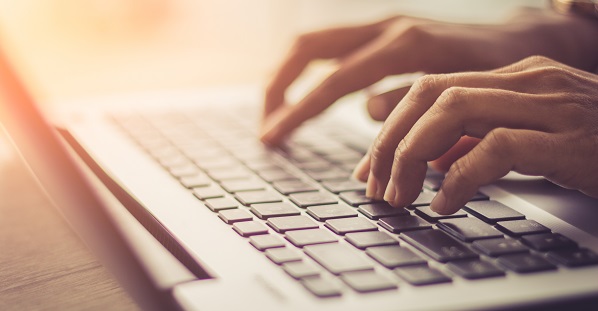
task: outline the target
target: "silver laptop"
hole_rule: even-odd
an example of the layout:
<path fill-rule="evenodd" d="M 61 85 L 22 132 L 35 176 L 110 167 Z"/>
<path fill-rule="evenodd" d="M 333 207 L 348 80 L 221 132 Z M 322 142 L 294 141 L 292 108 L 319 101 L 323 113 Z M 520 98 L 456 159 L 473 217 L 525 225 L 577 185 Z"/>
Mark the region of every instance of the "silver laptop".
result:
<path fill-rule="evenodd" d="M 350 171 L 368 147 L 375 130 L 360 121 L 356 111 L 336 110 L 304 125 L 282 148 L 265 148 L 256 139 L 260 97 L 240 91 L 208 93 L 146 94 L 98 99 L 77 103 L 86 109 L 65 114 L 55 130 L 41 114 L 9 68 L 6 59 L 0 55 L 0 116 L 2 124 L 57 207 L 136 301 L 145 309 L 222 310 L 419 310 L 492 309 L 561 306 L 591 307 L 598 295 L 598 201 L 541 180 L 511 176 L 484 188 L 458 213 L 448 216 L 436 215 L 427 207 L 443 179 L 441 174 L 430 170 L 419 198 L 409 208 L 397 209 L 364 196 L 364 185 L 350 179 Z"/>

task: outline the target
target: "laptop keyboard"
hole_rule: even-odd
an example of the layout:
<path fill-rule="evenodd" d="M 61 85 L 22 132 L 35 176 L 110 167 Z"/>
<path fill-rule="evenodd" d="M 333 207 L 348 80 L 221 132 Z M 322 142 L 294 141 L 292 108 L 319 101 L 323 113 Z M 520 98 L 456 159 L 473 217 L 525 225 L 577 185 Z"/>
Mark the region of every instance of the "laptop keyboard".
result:
<path fill-rule="evenodd" d="M 580 247 L 575 242 L 516 211 L 479 193 L 460 211 L 452 215 L 438 215 L 429 208 L 429 204 L 442 183 L 443 175 L 429 169 L 419 198 L 408 208 L 394 208 L 384 202 L 365 197 L 365 184 L 350 179 L 351 171 L 367 150 L 368 142 L 334 125 L 313 124 L 300 130 L 285 146 L 274 149 L 266 148 L 256 140 L 257 119 L 248 111 L 233 115 L 219 115 L 209 109 L 165 114 L 134 114 L 113 116 L 115 123 L 177 180 L 220 219 L 255 248 L 316 296 L 323 297 L 340 296 L 346 286 L 360 293 L 395 290 L 405 282 L 415 286 L 431 286 L 448 283 L 457 278 L 473 280 L 504 276 L 508 273 L 522 274 L 598 264 L 598 254 Z"/>

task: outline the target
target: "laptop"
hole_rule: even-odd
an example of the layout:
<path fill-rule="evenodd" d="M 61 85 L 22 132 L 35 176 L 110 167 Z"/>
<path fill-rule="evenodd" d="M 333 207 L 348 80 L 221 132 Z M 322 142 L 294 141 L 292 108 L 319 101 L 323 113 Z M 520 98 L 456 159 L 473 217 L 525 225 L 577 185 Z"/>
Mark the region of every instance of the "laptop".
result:
<path fill-rule="evenodd" d="M 397 209 L 364 196 L 364 185 L 348 178 L 353 167 L 367 149 L 375 133 L 353 110 L 334 110 L 306 124 L 281 148 L 266 148 L 256 140 L 260 98 L 242 90 L 116 96 L 80 102 L 81 110 L 70 112 L 51 125 L 49 116 L 40 111 L 11 69 L 6 57 L 0 56 L 0 121 L 35 176 L 64 217 L 144 310 L 430 310 L 595 307 L 598 294 L 598 200 L 553 185 L 542 179 L 511 176 L 485 187 L 455 215 L 441 216 L 427 208 L 444 176 L 430 170 L 418 199 L 406 209 Z"/>

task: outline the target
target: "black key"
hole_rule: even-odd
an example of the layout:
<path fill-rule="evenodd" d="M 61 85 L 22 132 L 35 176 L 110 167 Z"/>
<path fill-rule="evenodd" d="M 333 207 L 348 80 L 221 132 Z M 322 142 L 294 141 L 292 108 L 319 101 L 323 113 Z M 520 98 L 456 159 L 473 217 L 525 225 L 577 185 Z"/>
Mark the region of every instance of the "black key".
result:
<path fill-rule="evenodd" d="M 271 217 L 292 216 L 301 214 L 296 207 L 289 203 L 284 202 L 280 202 L 276 203 L 254 204 L 252 205 L 250 210 L 257 216 L 261 219 L 267 219 Z"/>
<path fill-rule="evenodd" d="M 552 251 L 548 253 L 548 258 L 552 260 L 568 267 L 576 267 L 592 265 L 598 264 L 598 255 L 592 251 L 587 249 L 563 249 Z"/>
<path fill-rule="evenodd" d="M 356 217 L 357 213 L 351 208 L 345 205 L 341 204 L 332 204 L 330 205 L 325 205 L 311 206 L 307 208 L 307 213 L 314 218 L 319 221 L 324 221 L 332 219 L 352 217 Z"/>
<path fill-rule="evenodd" d="M 294 193 L 289 196 L 290 200 L 300 207 L 305 208 L 309 206 L 330 204 L 334 204 L 338 202 L 336 198 L 328 193 L 320 192 L 306 192 L 304 193 Z"/>
<path fill-rule="evenodd" d="M 331 244 L 327 244 L 307 246 L 304 249 L 305 253 L 312 258 L 330 272 L 334 274 L 339 274 L 347 272 L 370 270 L 374 268 L 373 264 L 365 257 L 363 257 L 361 253 L 346 245 L 335 243 Z"/>
<path fill-rule="evenodd" d="M 285 272 L 291 276 L 296 279 L 300 279 L 308 277 L 314 277 L 320 275 L 320 269 L 312 264 L 310 264 L 303 262 L 289 262 L 283 264 L 282 267 Z"/>
<path fill-rule="evenodd" d="M 273 217 L 268 219 L 267 224 L 271 227 L 277 232 L 282 233 L 292 230 L 312 229 L 319 228 L 318 224 L 314 222 L 311 218 L 301 215 L 296 216 L 278 217 Z"/>
<path fill-rule="evenodd" d="M 190 188 L 201 187 L 206 187 L 212 184 L 212 182 L 206 175 L 202 174 L 196 174 L 198 175 L 181 177 L 179 180 L 182 185 L 187 188 L 192 189 Z"/>
<path fill-rule="evenodd" d="M 360 271 L 358 272 L 350 272 L 341 274 L 341 279 L 348 285 L 356 291 L 365 293 L 366 292 L 370 292 L 395 289 L 397 288 L 395 281 L 374 271 Z"/>
<path fill-rule="evenodd" d="M 435 222 L 442 219 L 458 218 L 463 217 L 467 217 L 467 213 L 463 212 L 465 211 L 460 210 L 453 214 L 449 215 L 441 215 L 431 210 L 430 206 L 420 206 L 415 209 L 417 215 L 421 216 L 421 217 L 430 222 Z"/>
<path fill-rule="evenodd" d="M 432 225 L 426 221 L 418 217 L 409 215 L 402 216 L 398 216 L 381 218 L 378 223 L 384 228 L 394 233 L 399 233 L 407 231 L 426 229 L 432 228 Z"/>
<path fill-rule="evenodd" d="M 543 234 L 527 235 L 521 238 L 521 241 L 525 244 L 538 251 L 547 251 L 559 249 L 570 248 L 577 248 L 577 244 L 570 239 L 560 234 L 556 233 L 547 233 Z"/>
<path fill-rule="evenodd" d="M 334 193 L 337 193 L 349 191 L 365 191 L 366 184 L 360 181 L 350 179 L 346 180 L 337 180 L 325 181 L 321 183 L 325 188 Z"/>
<path fill-rule="evenodd" d="M 506 275 L 503 271 L 489 262 L 476 259 L 473 260 L 463 260 L 459 261 L 451 262 L 447 265 L 452 271 L 461 276 L 467 279 L 477 279 L 500 276 Z"/>
<path fill-rule="evenodd" d="M 499 238 L 504 237 L 502 233 L 491 226 L 476 218 L 469 217 L 465 218 L 458 218 L 441 220 L 438 225 L 439 228 L 463 241 L 468 242 L 480 239 L 484 239 Z"/>
<path fill-rule="evenodd" d="M 296 180 L 297 178 L 296 176 L 282 169 L 275 169 L 273 170 L 266 170 L 260 171 L 259 170 L 258 175 L 267 182 L 271 183 L 271 182 L 287 180 Z"/>
<path fill-rule="evenodd" d="M 303 181 L 299 180 L 287 180 L 285 181 L 279 181 L 273 183 L 273 187 L 282 194 L 287 195 L 294 193 L 307 192 L 317 191 L 319 189 L 312 185 Z"/>
<path fill-rule="evenodd" d="M 386 267 L 391 269 L 396 267 L 414 265 L 422 264 L 426 264 L 426 260 L 407 248 L 396 245 L 390 245 L 388 246 L 384 246 L 370 247 L 366 249 L 366 253 L 380 263 Z"/>
<path fill-rule="evenodd" d="M 434 284 L 451 282 L 451 279 L 438 270 L 427 266 L 409 266 L 405 267 L 401 267 L 394 270 L 395 273 L 408 282 L 413 285 L 418 286 Z"/>
<path fill-rule="evenodd" d="M 490 200 L 492 201 L 483 201 L 469 202 L 465 205 L 464 209 L 471 213 L 473 215 L 488 223 L 494 224 L 499 221 L 503 221 L 525 219 L 524 215 L 499 202 Z"/>
<path fill-rule="evenodd" d="M 409 207 L 411 209 L 418 206 L 423 206 L 430 205 L 432 201 L 436 194 L 431 192 L 420 192 L 419 196 L 416 199 Z"/>
<path fill-rule="evenodd" d="M 333 297 L 341 295 L 341 290 L 339 285 L 330 280 L 317 277 L 311 278 L 304 278 L 301 282 L 305 288 L 309 290 L 313 294 L 319 297 L 325 298 L 326 297 Z"/>
<path fill-rule="evenodd" d="M 370 247 L 376 246 L 393 245 L 397 245 L 400 243 L 388 234 L 384 232 L 376 231 L 369 232 L 362 232 L 350 233 L 346 234 L 346 240 L 353 245 L 358 248 L 363 249 Z"/>
<path fill-rule="evenodd" d="M 527 252 L 529 251 L 527 247 L 517 240 L 511 239 L 500 238 L 496 239 L 478 240 L 472 243 L 472 246 L 486 255 L 494 257 L 509 254 Z"/>
<path fill-rule="evenodd" d="M 351 191 L 349 192 L 344 192 L 339 195 L 340 198 L 347 203 L 352 206 L 358 206 L 363 204 L 367 204 L 379 202 L 384 202 L 380 200 L 377 200 L 366 197 L 365 192 L 366 191 Z"/>
<path fill-rule="evenodd" d="M 271 191 L 252 191 L 248 192 L 238 192 L 235 196 L 242 204 L 248 206 L 252 204 L 264 203 L 268 203 L 281 202 L 282 198 L 279 194 Z"/>
<path fill-rule="evenodd" d="M 240 235 L 244 237 L 248 237 L 254 235 L 264 234 L 268 233 L 268 228 L 262 224 L 258 222 L 254 221 L 246 221 L 242 222 L 238 222 L 233 224 L 233 229 Z"/>
<path fill-rule="evenodd" d="M 233 168 L 213 169 L 208 171 L 208 175 L 212 178 L 220 182 L 220 181 L 238 179 L 246 179 L 251 177 L 252 175 L 247 169 L 239 167 L 235 167 L 237 168 Z"/>
<path fill-rule="evenodd" d="M 280 237 L 272 235 L 267 234 L 265 235 L 259 235 L 251 236 L 249 239 L 250 244 L 254 246 L 257 250 L 263 251 L 267 249 L 274 248 L 285 247 L 285 242 Z"/>
<path fill-rule="evenodd" d="M 526 253 L 517 254 L 505 255 L 498 258 L 498 263 L 503 266 L 509 269 L 519 273 L 528 273 L 540 271 L 551 270 L 557 269 L 556 267 L 545 259 L 539 256 L 532 254 Z"/>
<path fill-rule="evenodd" d="M 245 191 L 251 191 L 262 190 L 266 188 L 259 180 L 251 179 L 231 180 L 222 181 L 221 186 L 224 190 L 230 193 L 233 193 Z"/>
<path fill-rule="evenodd" d="M 242 221 L 249 221 L 253 219 L 251 214 L 244 210 L 236 209 L 231 209 L 227 210 L 221 210 L 218 215 L 218 217 L 226 223 L 229 224 Z"/>
<path fill-rule="evenodd" d="M 350 178 L 350 173 L 346 171 L 342 170 L 338 168 L 329 168 L 329 169 L 322 171 L 317 170 L 317 171 L 310 170 L 306 170 L 306 173 L 312 178 L 317 181 L 333 180 L 338 179 L 345 179 Z"/>
<path fill-rule="evenodd" d="M 515 236 L 520 236 L 530 234 L 548 233 L 551 230 L 533 220 L 515 220 L 511 221 L 497 222 L 497 228 L 506 233 Z"/>
<path fill-rule="evenodd" d="M 198 188 L 193 188 L 193 192 L 194 196 L 201 200 L 204 200 L 214 198 L 219 198 L 224 196 L 226 192 L 225 192 L 219 187 L 215 185 L 210 186 Z"/>
<path fill-rule="evenodd" d="M 295 249 L 283 248 L 270 248 L 265 250 L 265 255 L 271 260 L 275 263 L 280 265 L 281 264 L 291 262 L 301 261 L 302 257 L 300 253 Z"/>
<path fill-rule="evenodd" d="M 217 212 L 223 210 L 232 209 L 236 209 L 239 205 L 237 201 L 233 199 L 229 198 L 215 198 L 213 199 L 207 199 L 205 202 L 207 207 L 214 212 Z"/>
<path fill-rule="evenodd" d="M 366 220 L 367 219 L 356 217 L 351 218 L 333 219 L 326 221 L 325 226 L 337 234 L 342 235 L 347 233 L 369 231 L 376 231 L 378 230 L 377 226 Z"/>
<path fill-rule="evenodd" d="M 294 245 L 298 247 L 302 247 L 307 245 L 311 245 L 327 243 L 338 242 L 337 238 L 328 231 L 323 229 L 310 229 L 308 230 L 304 230 L 290 231 L 286 233 L 286 238 Z"/>
<path fill-rule="evenodd" d="M 402 233 L 402 238 L 410 244 L 414 246 L 434 259 L 441 262 L 447 262 L 456 260 L 477 258 L 478 256 L 465 245 L 451 237 L 445 232 L 438 230 L 419 230 Z"/>
<path fill-rule="evenodd" d="M 434 175 L 427 176 L 424 180 L 423 186 L 428 189 L 434 191 L 438 191 L 440 188 L 444 179 L 444 175 L 442 174 L 436 174 Z"/>
<path fill-rule="evenodd" d="M 485 201 L 489 200 L 489 197 L 483 193 L 477 192 L 474 196 L 469 199 L 469 201 Z"/>
<path fill-rule="evenodd" d="M 392 206 L 385 202 L 378 203 L 366 204 L 359 206 L 358 211 L 360 212 L 370 219 L 377 220 L 384 217 L 387 217 L 403 215 L 407 215 L 410 213 L 403 208 L 396 208 Z"/>

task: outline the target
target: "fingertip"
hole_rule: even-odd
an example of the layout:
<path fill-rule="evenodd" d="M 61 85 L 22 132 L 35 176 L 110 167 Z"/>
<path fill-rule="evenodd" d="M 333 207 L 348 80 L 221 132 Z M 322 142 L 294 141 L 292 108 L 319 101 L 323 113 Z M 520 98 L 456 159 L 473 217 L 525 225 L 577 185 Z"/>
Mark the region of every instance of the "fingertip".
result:
<path fill-rule="evenodd" d="M 354 169 L 352 173 L 352 177 L 355 179 L 363 182 L 367 182 L 369 174 L 370 166 L 370 162 L 369 155 L 365 155 L 359 162 Z"/>
<path fill-rule="evenodd" d="M 451 211 L 449 204 L 448 206 L 447 198 L 444 191 L 441 188 L 439 191 L 433 199 L 430 206 L 431 210 L 436 213 L 442 215 L 449 215 L 453 213 L 455 213 Z"/>

